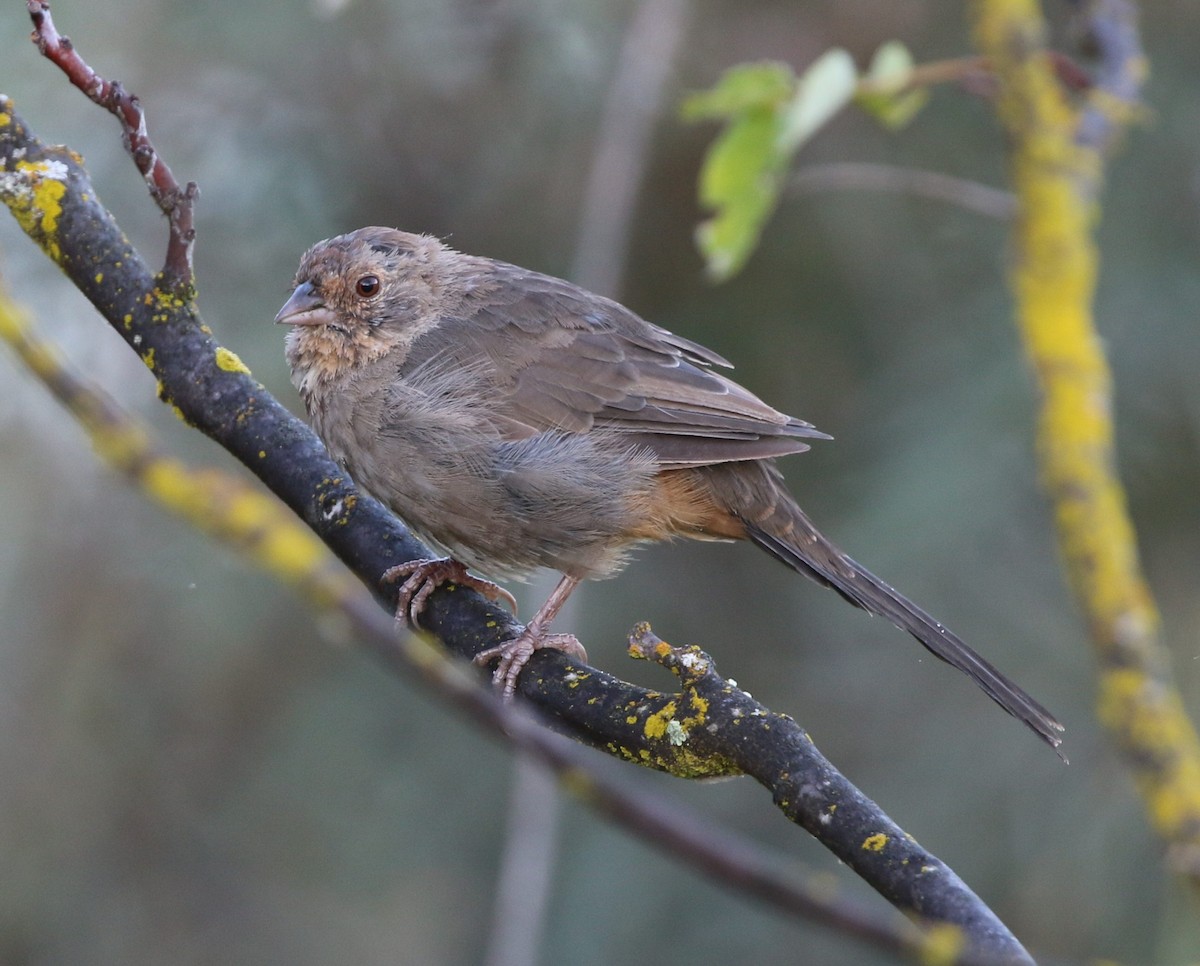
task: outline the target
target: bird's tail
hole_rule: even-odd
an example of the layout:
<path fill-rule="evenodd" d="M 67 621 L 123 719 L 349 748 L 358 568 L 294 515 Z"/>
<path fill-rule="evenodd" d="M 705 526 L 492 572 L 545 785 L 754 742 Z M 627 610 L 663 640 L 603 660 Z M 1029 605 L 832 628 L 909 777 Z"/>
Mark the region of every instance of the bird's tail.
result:
<path fill-rule="evenodd" d="M 1063 727 L 1046 709 L 929 614 L 838 549 L 819 532 L 781 486 L 774 486 L 770 508 L 753 520 L 740 518 L 749 539 L 787 566 L 821 584 L 835 589 L 847 600 L 870 613 L 884 617 L 916 638 L 934 655 L 966 674 L 1003 709 L 1026 724 L 1052 748 L 1059 749 Z"/>

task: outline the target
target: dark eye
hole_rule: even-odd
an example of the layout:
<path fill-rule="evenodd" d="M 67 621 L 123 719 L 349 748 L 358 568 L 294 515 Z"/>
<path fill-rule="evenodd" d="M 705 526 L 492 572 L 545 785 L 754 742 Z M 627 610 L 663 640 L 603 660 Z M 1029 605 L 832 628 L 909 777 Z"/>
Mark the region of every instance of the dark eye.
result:
<path fill-rule="evenodd" d="M 359 278 L 355 284 L 355 291 L 360 297 L 367 298 L 372 298 L 380 292 L 381 284 L 377 276 L 371 275 L 366 275 Z"/>

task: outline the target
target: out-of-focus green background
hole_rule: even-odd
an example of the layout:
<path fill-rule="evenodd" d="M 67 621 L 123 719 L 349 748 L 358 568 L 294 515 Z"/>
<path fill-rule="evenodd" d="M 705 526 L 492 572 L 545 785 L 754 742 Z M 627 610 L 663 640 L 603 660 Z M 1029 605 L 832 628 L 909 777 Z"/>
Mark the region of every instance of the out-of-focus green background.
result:
<path fill-rule="evenodd" d="M 575 623 L 596 663 L 642 681 L 669 682 L 622 657 L 623 634 L 639 618 L 673 641 L 701 643 L 755 697 L 796 716 L 847 774 L 979 892 L 1031 948 L 1048 955 L 1170 963 L 1195 959 L 1195 905 L 1169 878 L 1129 780 L 1093 719 L 1093 659 L 1062 579 L 1033 463 L 1031 386 L 1010 320 L 1005 225 L 945 204 L 894 194 L 825 191 L 790 197 L 745 273 L 723 288 L 707 285 L 692 245 L 696 169 L 713 129 L 683 127 L 670 107 L 656 123 L 620 298 L 645 316 L 727 354 L 751 389 L 838 437 L 784 464 L 794 492 L 833 539 L 956 629 L 1067 722 L 1069 767 L 908 638 L 744 547 L 690 544 L 647 549 L 619 579 L 586 587 Z M 301 601 L 151 505 L 98 464 L 80 430 L 10 358 L 0 359 L 0 963 L 473 963 L 484 957 L 513 763 L 506 751 L 352 648 L 332 643 Z M 569 273 L 600 113 L 633 4 L 608 0 L 353 0 L 347 4 L 57 0 L 55 19 L 97 69 L 141 94 L 157 145 L 180 178 L 201 183 L 196 262 L 205 319 L 268 388 L 295 407 L 274 317 L 302 249 L 319 238 L 373 222 L 446 235 L 454 246 L 559 274 Z M 1123 478 L 1186 701 L 1200 714 L 1198 525 L 1200 521 L 1200 58 L 1200 5 L 1174 0 L 1145 7 L 1149 110 L 1112 165 L 1104 203 L 1099 321 L 1115 371 Z M 879 960 L 837 936 L 760 911 L 568 804 L 541 962 L 867 963 Z M 774 56 L 801 68 L 830 45 L 845 45 L 862 64 L 883 40 L 901 38 L 921 62 L 968 52 L 965 5 L 944 0 L 848 0 L 805 3 L 711 0 L 693 5 L 667 93 L 669 106 L 738 61 Z M 0 6 L 0 84 L 39 135 L 83 152 L 104 200 L 154 264 L 166 233 L 110 121 L 35 53 L 21 2 Z M 0 272 L 68 353 L 191 461 L 238 469 L 155 401 L 153 377 L 6 216 L 0 219 Z M 941 89 L 911 129 L 895 136 L 851 112 L 805 148 L 800 164 L 869 160 L 1004 184 L 1003 141 L 988 102 Z M 673 794 L 870 899 L 866 889 L 780 816 L 749 780 L 698 786 L 624 769 L 630 779 Z"/>

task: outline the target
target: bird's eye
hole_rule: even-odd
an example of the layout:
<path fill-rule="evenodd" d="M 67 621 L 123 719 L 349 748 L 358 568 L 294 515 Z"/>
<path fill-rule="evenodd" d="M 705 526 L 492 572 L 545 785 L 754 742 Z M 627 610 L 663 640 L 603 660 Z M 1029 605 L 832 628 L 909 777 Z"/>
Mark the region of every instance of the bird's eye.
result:
<path fill-rule="evenodd" d="M 360 297 L 367 298 L 372 298 L 380 292 L 381 284 L 377 276 L 373 275 L 366 275 L 359 278 L 355 284 L 355 291 Z"/>

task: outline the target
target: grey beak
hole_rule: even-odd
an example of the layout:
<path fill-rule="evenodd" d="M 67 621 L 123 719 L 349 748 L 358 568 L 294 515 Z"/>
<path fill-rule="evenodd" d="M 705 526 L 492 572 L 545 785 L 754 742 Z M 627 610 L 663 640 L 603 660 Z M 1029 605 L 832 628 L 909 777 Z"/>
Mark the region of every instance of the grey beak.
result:
<path fill-rule="evenodd" d="M 334 316 L 308 281 L 296 287 L 291 296 L 277 314 L 274 321 L 281 324 L 314 326 L 326 324 L 333 321 Z"/>

